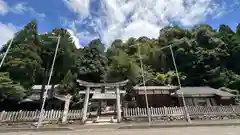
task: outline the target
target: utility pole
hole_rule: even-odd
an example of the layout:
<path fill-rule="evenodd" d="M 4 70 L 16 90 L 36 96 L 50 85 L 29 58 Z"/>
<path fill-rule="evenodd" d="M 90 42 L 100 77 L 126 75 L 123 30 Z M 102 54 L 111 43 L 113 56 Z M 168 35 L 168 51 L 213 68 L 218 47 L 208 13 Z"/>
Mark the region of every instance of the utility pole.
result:
<path fill-rule="evenodd" d="M 145 97 L 146 107 L 147 111 L 148 119 L 149 124 L 151 124 L 151 112 L 150 112 L 148 100 L 146 87 L 145 78 L 143 66 L 142 58 L 140 52 L 141 52 L 140 48 L 139 43 L 137 43 L 138 47 L 138 54 L 140 61 L 141 70 L 142 74 L 142 78 L 144 87 Z"/>
<path fill-rule="evenodd" d="M 178 70 L 177 68 L 175 59 L 172 48 L 172 45 L 169 46 L 171 53 L 173 62 L 177 77 L 179 86 L 180 90 L 181 88 L 181 84 L 179 75 Z M 191 123 L 191 121 L 188 110 L 186 104 L 184 96 L 184 94 L 182 91 L 181 94 L 182 99 L 185 112 L 185 115 L 188 122 Z"/>
<path fill-rule="evenodd" d="M 7 52 L 5 52 L 0 64 L 0 68 L 1 68 L 6 57 L 11 47 L 12 43 L 14 39 L 14 36 L 10 41 L 10 42 L 6 51 Z"/>
<path fill-rule="evenodd" d="M 181 84 L 179 75 L 178 70 L 177 68 L 175 59 L 172 48 L 172 45 L 169 46 L 170 49 L 173 62 L 176 73 L 178 81 L 178 83 L 181 90 Z"/>
<path fill-rule="evenodd" d="M 181 92 L 181 95 L 184 107 L 186 120 L 190 123 L 191 123 L 191 119 L 189 115 L 189 114 L 186 104 L 183 92 Z"/>
<path fill-rule="evenodd" d="M 56 38 L 58 39 L 56 47 L 54 56 L 50 72 L 49 78 L 48 80 L 46 89 L 43 96 L 43 102 L 41 108 L 39 119 L 37 126 L 38 129 L 41 125 L 42 123 L 42 122 L 44 115 L 43 117 L 44 112 L 44 108 L 47 96 L 48 96 L 48 87 L 50 84 L 50 83 L 52 76 L 54 66 L 56 59 L 57 54 L 60 42 L 60 38 L 62 37 L 59 36 L 57 37 L 49 37 L 52 38 Z"/>

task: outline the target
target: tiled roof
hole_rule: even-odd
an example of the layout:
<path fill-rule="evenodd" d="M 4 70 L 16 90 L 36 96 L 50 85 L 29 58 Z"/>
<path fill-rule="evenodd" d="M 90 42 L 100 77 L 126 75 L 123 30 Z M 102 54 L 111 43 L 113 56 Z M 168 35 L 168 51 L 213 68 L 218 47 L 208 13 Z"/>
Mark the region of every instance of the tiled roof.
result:
<path fill-rule="evenodd" d="M 180 95 L 183 93 L 185 95 L 218 95 L 224 97 L 232 97 L 237 96 L 228 92 L 226 92 L 216 89 L 209 87 L 205 86 L 203 87 L 183 87 L 179 90 L 177 90 L 177 94 Z"/>
<path fill-rule="evenodd" d="M 43 85 L 35 85 L 30 89 L 32 89 L 33 93 L 24 99 L 23 102 L 32 101 L 39 101 L 40 99 L 40 94 L 42 86 Z M 45 85 L 45 89 L 48 89 L 48 98 L 51 92 L 52 85 Z M 54 93 L 56 92 L 54 92 L 53 93 L 54 95 L 53 96 L 54 97 L 58 99 L 60 99 L 59 96 L 54 96 L 56 95 Z M 59 85 L 57 84 L 58 85 L 54 85 L 54 88 L 57 88 Z M 56 89 L 53 90 L 55 91 Z"/>
<path fill-rule="evenodd" d="M 146 85 L 146 90 L 176 90 L 180 88 L 177 86 L 147 86 Z M 135 86 L 134 89 L 137 90 L 144 90 L 145 88 L 144 86 Z"/>
<path fill-rule="evenodd" d="M 40 101 L 40 94 L 33 94 L 29 96 L 23 100 L 21 101 L 24 102 L 38 101 Z M 62 101 L 66 101 L 64 100 L 66 99 L 64 95 L 60 95 L 54 94 L 52 98 L 55 98 Z M 49 96 L 46 98 L 49 99 Z"/>

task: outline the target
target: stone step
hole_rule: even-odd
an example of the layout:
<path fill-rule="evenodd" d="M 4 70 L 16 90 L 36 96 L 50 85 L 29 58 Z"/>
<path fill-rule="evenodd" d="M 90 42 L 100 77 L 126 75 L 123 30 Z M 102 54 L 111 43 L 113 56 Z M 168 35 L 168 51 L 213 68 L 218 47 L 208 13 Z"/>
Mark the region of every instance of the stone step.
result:
<path fill-rule="evenodd" d="M 95 123 L 112 123 L 118 120 L 114 119 L 113 115 L 112 117 L 107 116 L 109 117 L 105 116 L 103 117 L 99 116 L 101 117 L 98 116 L 95 120 L 92 121 Z"/>

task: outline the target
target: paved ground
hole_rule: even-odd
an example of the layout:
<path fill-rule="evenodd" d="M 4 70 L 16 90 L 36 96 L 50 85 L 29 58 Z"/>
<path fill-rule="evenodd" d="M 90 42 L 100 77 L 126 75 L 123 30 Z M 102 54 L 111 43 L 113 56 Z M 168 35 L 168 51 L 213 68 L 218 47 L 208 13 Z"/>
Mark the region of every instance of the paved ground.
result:
<path fill-rule="evenodd" d="M 166 128 L 156 129 L 158 128 L 150 129 L 130 129 L 132 130 L 121 129 L 115 130 L 117 129 L 89 129 L 74 131 L 56 131 L 52 132 L 48 131 L 44 132 L 27 132 L 7 133 L 0 133 L 0 135 L 98 135 L 145 135 L 149 134 L 154 135 L 200 135 L 239 135 L 240 131 L 240 126 L 227 126 L 223 127 L 195 127 L 175 128 Z"/>

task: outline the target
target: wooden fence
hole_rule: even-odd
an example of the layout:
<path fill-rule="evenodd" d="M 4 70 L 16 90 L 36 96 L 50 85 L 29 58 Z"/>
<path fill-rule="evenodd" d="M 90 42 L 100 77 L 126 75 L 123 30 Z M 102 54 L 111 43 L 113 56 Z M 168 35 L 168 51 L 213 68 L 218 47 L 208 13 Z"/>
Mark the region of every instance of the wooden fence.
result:
<path fill-rule="evenodd" d="M 166 119 L 164 118 L 170 119 L 168 118 L 177 119 L 186 119 L 187 114 L 189 115 L 191 119 L 225 119 L 223 118 L 229 119 L 240 118 L 240 106 L 233 106 L 229 105 L 231 106 L 189 106 L 185 108 L 187 108 L 185 111 L 184 107 L 165 107 L 153 108 L 149 108 L 151 113 L 151 117 L 154 119 Z M 147 117 L 147 109 L 145 108 L 124 108 L 123 115 L 126 118 L 142 118 Z"/>
<path fill-rule="evenodd" d="M 35 111 L 23 111 L 19 110 L 21 111 L 12 111 L 8 112 L 4 111 L 0 112 L 0 122 L 33 122 L 38 120 L 40 115 L 40 111 L 39 110 Z M 62 119 L 63 113 L 63 111 L 59 110 L 50 110 L 48 111 L 44 111 L 44 121 L 57 121 L 61 119 Z M 81 110 L 70 110 L 68 113 L 68 120 L 73 120 L 82 118 L 81 117 Z"/>
<path fill-rule="evenodd" d="M 229 105 L 231 106 L 188 106 L 186 111 L 184 107 L 165 107 L 153 108 L 149 108 L 150 110 L 152 119 L 174 120 L 180 120 L 186 119 L 186 115 L 188 114 L 189 115 L 191 119 L 215 119 L 213 118 L 221 119 L 225 118 L 232 119 L 236 118 L 240 119 L 240 106 L 233 106 Z M 3 111 L 1 112 L 0 113 L 0 122 L 33 122 L 38 120 L 39 119 L 40 111 L 17 111 L 7 112 Z M 145 108 L 123 108 L 123 117 L 127 119 L 138 118 L 146 118 L 147 116 L 147 109 Z M 44 121 L 57 121 L 63 118 L 63 111 L 55 110 L 44 111 Z M 68 120 L 76 120 L 81 119 L 82 115 L 81 116 L 82 111 L 80 110 L 70 110 L 68 113 Z"/>

